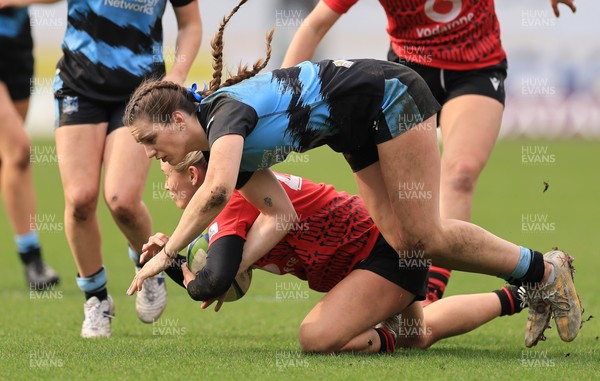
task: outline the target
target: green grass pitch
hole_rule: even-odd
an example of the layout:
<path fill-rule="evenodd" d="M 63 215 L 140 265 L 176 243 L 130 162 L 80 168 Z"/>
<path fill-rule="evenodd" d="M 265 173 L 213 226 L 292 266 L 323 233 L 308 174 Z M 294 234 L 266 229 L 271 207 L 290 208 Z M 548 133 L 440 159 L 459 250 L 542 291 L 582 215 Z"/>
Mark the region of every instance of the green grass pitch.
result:
<path fill-rule="evenodd" d="M 76 269 L 64 236 L 63 195 L 52 141 L 35 141 L 32 155 L 38 202 L 38 213 L 33 220 L 39 227 L 46 259 L 61 273 L 63 283 L 47 293 L 30 293 L 26 286 L 4 210 L 0 206 L 0 307 L 0 380 L 95 380 L 112 379 L 153 380 L 166 379 L 273 380 L 417 379 L 479 380 L 527 379 L 532 380 L 590 380 L 600 378 L 599 329 L 598 318 L 586 322 L 578 338 L 570 344 L 561 342 L 554 328 L 547 333 L 548 340 L 529 350 L 522 345 L 527 312 L 514 317 L 499 319 L 469 334 L 440 342 L 427 351 L 401 350 L 392 356 L 321 356 L 300 354 L 296 337 L 299 323 L 321 296 L 292 276 L 279 277 L 256 270 L 249 293 L 239 301 L 226 304 L 220 312 L 204 311 L 184 291 L 169 280 L 169 299 L 166 311 L 157 323 L 147 325 L 139 322 L 135 314 L 134 299 L 124 294 L 135 272 L 127 254 L 126 242 L 117 229 L 102 201 L 98 208 L 103 237 L 103 253 L 109 279 L 109 290 L 116 302 L 116 317 L 112 323 L 113 337 L 106 340 L 83 340 L 79 336 L 83 315 L 84 297 L 75 284 Z M 555 245 L 575 255 L 576 283 L 586 310 L 584 318 L 598 314 L 599 297 L 600 239 L 598 217 L 600 213 L 600 173 L 596 167 L 600 145 L 596 142 L 511 140 L 499 142 L 479 182 L 474 203 L 474 222 L 511 241 L 545 252 Z M 331 183 L 349 192 L 357 192 L 351 173 L 340 156 L 325 149 L 312 151 L 276 169 Z M 180 214 L 162 188 L 163 179 L 155 162 L 148 180 L 144 198 L 153 216 L 154 230 L 171 234 Z M 493 277 L 454 272 L 447 294 L 485 292 L 499 287 L 503 281 Z M 281 289 L 296 289 L 295 298 L 277 299 Z M 550 184 L 544 193 L 544 181 Z"/>

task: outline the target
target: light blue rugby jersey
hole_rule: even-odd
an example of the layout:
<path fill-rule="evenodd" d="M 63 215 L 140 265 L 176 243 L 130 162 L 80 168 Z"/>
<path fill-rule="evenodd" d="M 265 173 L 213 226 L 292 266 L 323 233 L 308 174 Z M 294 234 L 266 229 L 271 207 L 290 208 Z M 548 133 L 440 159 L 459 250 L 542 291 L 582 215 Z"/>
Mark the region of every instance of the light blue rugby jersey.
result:
<path fill-rule="evenodd" d="M 251 172 L 268 167 L 285 160 L 290 152 L 302 152 L 326 144 L 336 151 L 346 153 L 379 143 L 399 134 L 438 111 L 439 107 L 423 80 L 413 71 L 403 66 L 385 61 L 369 60 L 326 60 L 317 63 L 305 62 L 291 68 L 281 69 L 253 77 L 237 84 L 220 89 L 203 100 L 200 105 L 199 121 L 207 133 L 210 146 L 220 137 L 229 134 L 239 134 L 245 138 L 240 172 Z M 420 90 L 424 88 L 427 92 L 423 97 L 411 93 L 412 82 Z M 412 121 L 403 125 L 406 120 Z"/>
<path fill-rule="evenodd" d="M 265 73 L 248 80 L 239 85 L 223 88 L 210 97 L 225 96 L 244 103 L 252 108 L 257 113 L 258 119 L 251 133 L 245 139 L 243 159 L 241 171 L 250 171 L 269 167 L 284 160 L 291 151 L 303 152 L 318 145 L 333 133 L 326 121 L 329 116 L 328 106 L 324 101 L 318 74 L 319 66 L 307 62 L 301 65 L 297 75 L 287 78 L 278 78 L 274 72 Z M 294 124 L 294 118 L 308 118 L 309 122 L 303 131 L 311 131 L 314 135 L 320 137 L 303 147 L 301 140 L 293 134 L 289 127 Z M 300 104 L 295 113 L 289 112 L 296 104 Z"/>

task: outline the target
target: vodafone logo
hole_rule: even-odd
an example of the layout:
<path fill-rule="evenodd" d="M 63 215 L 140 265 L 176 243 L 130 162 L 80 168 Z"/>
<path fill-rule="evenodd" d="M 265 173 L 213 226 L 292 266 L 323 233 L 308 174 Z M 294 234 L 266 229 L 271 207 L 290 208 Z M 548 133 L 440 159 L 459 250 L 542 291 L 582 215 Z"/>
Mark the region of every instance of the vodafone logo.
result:
<path fill-rule="evenodd" d="M 427 17 L 436 22 L 441 23 L 445 23 L 449 22 L 453 20 L 460 14 L 462 7 L 462 0 L 427 0 L 425 4 L 424 10 Z"/>

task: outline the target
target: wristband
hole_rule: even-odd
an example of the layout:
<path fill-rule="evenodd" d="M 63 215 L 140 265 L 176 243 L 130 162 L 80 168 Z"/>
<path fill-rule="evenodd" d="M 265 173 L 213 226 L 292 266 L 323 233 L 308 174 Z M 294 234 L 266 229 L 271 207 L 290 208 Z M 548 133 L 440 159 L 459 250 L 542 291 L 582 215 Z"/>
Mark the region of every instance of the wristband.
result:
<path fill-rule="evenodd" d="M 170 256 L 170 254 L 166 249 L 166 244 L 164 248 L 163 247 L 163 252 L 164 250 L 166 256 L 170 259 L 175 260 L 177 257 L 179 253 L 176 251 L 172 252 Z"/>

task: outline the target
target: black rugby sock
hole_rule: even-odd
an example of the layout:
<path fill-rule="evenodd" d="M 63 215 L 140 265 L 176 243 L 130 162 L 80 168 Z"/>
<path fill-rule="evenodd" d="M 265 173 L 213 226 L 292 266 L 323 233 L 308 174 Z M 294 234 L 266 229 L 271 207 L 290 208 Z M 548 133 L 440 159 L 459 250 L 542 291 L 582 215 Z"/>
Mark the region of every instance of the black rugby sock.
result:
<path fill-rule="evenodd" d="M 498 297 L 500 301 L 501 305 L 501 312 L 500 316 L 509 316 L 518 313 L 522 311 L 522 300 L 518 292 L 518 287 L 514 286 L 508 287 L 502 287 L 501 289 L 493 291 Z"/>
<path fill-rule="evenodd" d="M 374 330 L 378 333 L 380 340 L 381 346 L 378 353 L 395 353 L 395 341 L 393 336 L 391 332 L 387 328 L 383 327 L 379 327 Z"/>

